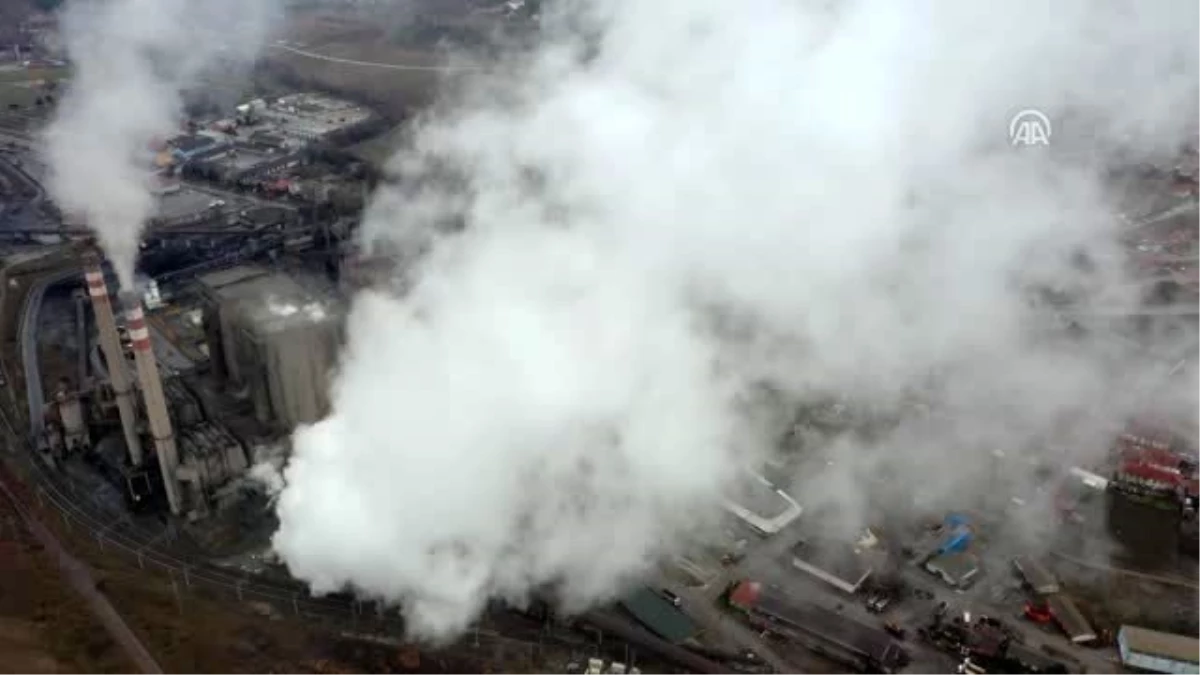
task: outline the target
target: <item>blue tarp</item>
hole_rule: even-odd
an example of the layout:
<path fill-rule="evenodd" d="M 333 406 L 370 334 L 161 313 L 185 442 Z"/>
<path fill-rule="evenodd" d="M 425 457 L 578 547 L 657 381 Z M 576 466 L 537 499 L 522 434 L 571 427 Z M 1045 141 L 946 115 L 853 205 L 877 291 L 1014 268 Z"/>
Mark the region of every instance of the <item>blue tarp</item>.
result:
<path fill-rule="evenodd" d="M 940 554 L 963 551 L 971 541 L 973 534 L 969 528 L 964 525 L 960 525 L 953 531 L 949 535 L 943 542 L 939 548 L 938 553 Z"/>
<path fill-rule="evenodd" d="M 952 513 L 945 516 L 945 524 L 947 527 L 954 528 L 969 525 L 969 520 L 966 516 L 961 514 Z"/>

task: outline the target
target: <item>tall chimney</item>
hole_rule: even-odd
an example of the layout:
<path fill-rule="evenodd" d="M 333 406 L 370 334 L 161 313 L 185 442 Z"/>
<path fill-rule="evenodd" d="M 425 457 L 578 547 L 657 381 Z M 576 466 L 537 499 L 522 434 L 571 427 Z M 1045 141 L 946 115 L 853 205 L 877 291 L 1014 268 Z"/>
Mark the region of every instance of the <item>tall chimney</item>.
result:
<path fill-rule="evenodd" d="M 179 484 L 175 476 L 178 465 L 178 454 L 161 381 L 148 330 L 146 326 L 141 302 L 136 293 L 122 293 L 122 303 L 125 308 L 127 326 L 133 346 L 135 361 L 151 432 L 155 442 L 164 484 L 172 513 L 179 516 L 182 508 Z"/>
<path fill-rule="evenodd" d="M 137 415 L 132 395 L 131 378 L 129 374 L 104 277 L 100 267 L 100 257 L 94 253 L 85 255 L 85 276 L 99 332 L 100 344 L 104 354 L 111 384 L 114 391 L 131 463 L 139 467 L 144 463 L 143 454 L 137 430 Z"/>

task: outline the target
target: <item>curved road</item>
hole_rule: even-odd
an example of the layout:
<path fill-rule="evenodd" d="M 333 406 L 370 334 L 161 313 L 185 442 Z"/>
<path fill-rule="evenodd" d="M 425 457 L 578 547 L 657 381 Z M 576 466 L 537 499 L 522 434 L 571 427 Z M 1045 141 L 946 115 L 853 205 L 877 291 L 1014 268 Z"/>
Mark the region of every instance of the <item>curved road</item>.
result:
<path fill-rule="evenodd" d="M 329 56 L 291 46 L 282 42 L 278 42 L 269 46 L 269 48 L 286 52 L 312 59 L 334 63 L 363 67 L 402 71 L 455 72 L 482 70 L 479 66 L 435 66 L 394 64 L 365 61 Z"/>

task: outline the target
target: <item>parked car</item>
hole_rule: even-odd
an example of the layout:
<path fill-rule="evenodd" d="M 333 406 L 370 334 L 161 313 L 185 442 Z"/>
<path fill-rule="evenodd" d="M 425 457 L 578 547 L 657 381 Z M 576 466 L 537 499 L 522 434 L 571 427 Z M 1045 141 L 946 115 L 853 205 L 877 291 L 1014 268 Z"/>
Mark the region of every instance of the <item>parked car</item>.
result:
<path fill-rule="evenodd" d="M 884 628 L 887 633 L 900 640 L 906 639 L 907 634 L 906 630 L 893 621 L 884 622 Z"/>
<path fill-rule="evenodd" d="M 1053 617 L 1047 606 L 1028 602 L 1024 608 L 1024 617 L 1037 624 L 1048 624 L 1053 621 Z"/>
<path fill-rule="evenodd" d="M 871 595 L 867 600 L 866 607 L 870 612 L 878 614 L 883 612 L 891 603 L 893 598 L 890 595 L 883 593 Z"/>
<path fill-rule="evenodd" d="M 682 603 L 682 600 L 679 596 L 668 589 L 662 588 L 660 590 L 660 594 L 675 607 L 680 607 Z"/>

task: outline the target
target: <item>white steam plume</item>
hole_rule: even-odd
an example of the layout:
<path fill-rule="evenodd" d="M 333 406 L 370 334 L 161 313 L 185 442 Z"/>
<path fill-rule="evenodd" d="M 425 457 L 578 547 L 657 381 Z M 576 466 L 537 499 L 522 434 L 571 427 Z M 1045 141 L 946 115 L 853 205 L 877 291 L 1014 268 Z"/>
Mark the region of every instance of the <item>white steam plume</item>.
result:
<path fill-rule="evenodd" d="M 329 418 L 296 434 L 273 543 L 294 574 L 322 592 L 349 586 L 401 602 L 417 634 L 447 638 L 468 626 L 490 596 L 520 596 L 550 585 L 575 609 L 611 596 L 712 515 L 737 468 L 770 453 L 769 432 L 743 411 L 759 383 L 793 395 L 834 392 L 887 406 L 914 388 L 937 400 L 954 422 L 902 424 L 891 446 L 833 445 L 825 450 L 887 470 L 897 490 L 974 496 L 990 485 L 981 469 L 996 441 L 1016 447 L 1052 433 L 1065 413 L 1102 404 L 1123 370 L 1089 339 L 1068 344 L 1038 336 L 1026 289 L 1034 284 L 1095 289 L 1084 303 L 1127 304 L 1112 234 L 1111 206 L 1084 149 L 1168 151 L 1195 127 L 1196 3 L 920 1 L 598 0 L 573 4 L 569 22 L 552 20 L 536 54 L 451 101 L 417 125 L 412 146 L 395 159 L 398 184 L 379 193 L 364 225 L 366 239 L 427 252 L 411 271 L 407 294 L 363 293 L 351 312 L 348 349 Z M 1008 140 L 1008 118 L 1023 108 L 1039 108 L 1058 123 L 1050 148 L 1013 148 Z M 857 510 L 867 497 L 857 471 L 841 471 L 811 479 L 826 488 L 813 496 Z"/>
<path fill-rule="evenodd" d="M 73 71 L 70 86 L 47 130 L 44 149 L 51 169 L 51 195 L 65 212 L 80 214 L 97 234 L 124 287 L 131 285 L 139 234 L 156 207 L 150 185 L 153 162 L 152 141 L 170 136 L 178 126 L 182 90 L 197 83 L 203 73 L 244 63 L 253 58 L 276 11 L 274 0 L 202 0 L 102 0 L 69 3 L 60 20 Z"/>

